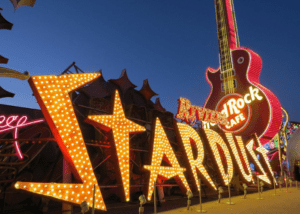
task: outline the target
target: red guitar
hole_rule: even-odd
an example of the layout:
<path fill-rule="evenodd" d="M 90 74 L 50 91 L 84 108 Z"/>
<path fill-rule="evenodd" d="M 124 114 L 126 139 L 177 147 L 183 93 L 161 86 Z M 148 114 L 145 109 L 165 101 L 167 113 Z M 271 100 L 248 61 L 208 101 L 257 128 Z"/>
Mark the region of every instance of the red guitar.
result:
<path fill-rule="evenodd" d="M 217 24 L 220 58 L 221 66 L 217 69 L 208 68 L 206 72 L 206 77 L 208 82 L 211 86 L 211 91 L 205 103 L 205 108 L 212 109 L 226 114 L 229 120 L 229 125 L 219 125 L 219 127 L 225 131 L 240 135 L 246 137 L 256 133 L 260 138 L 262 144 L 268 143 L 279 130 L 282 119 L 281 106 L 279 101 L 275 95 L 268 89 L 259 83 L 259 77 L 262 65 L 262 61 L 259 55 L 251 50 L 243 47 L 239 47 L 236 23 L 232 0 L 215 0 L 215 4 Z"/>

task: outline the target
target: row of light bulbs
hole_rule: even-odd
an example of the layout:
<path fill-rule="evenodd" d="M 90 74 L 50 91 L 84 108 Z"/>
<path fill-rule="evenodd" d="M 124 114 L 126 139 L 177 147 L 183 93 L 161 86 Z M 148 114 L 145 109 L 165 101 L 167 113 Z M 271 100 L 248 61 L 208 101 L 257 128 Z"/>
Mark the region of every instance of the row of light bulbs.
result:
<path fill-rule="evenodd" d="M 49 184 L 22 182 L 17 182 L 15 186 L 17 188 L 52 197 L 72 203 L 80 203 L 84 198 L 91 207 L 92 201 L 92 191 L 86 190 L 96 185 L 96 191 L 97 195 L 96 208 L 106 210 L 106 209 L 89 157 L 72 104 L 69 93 L 99 77 L 101 74 L 70 74 L 72 75 L 50 76 L 44 76 L 32 77 L 29 82 L 45 116 L 46 119 L 66 159 L 69 160 L 74 173 L 77 174 L 82 183 L 77 185 L 69 184 L 53 184 L 50 186 L 43 186 Z M 112 115 L 90 115 L 86 121 L 87 122 L 106 131 L 112 130 L 118 160 L 125 198 L 128 202 L 130 199 L 130 172 L 129 168 L 130 164 L 129 158 L 129 134 L 146 131 L 145 127 L 139 125 L 127 119 L 125 116 L 120 97 L 116 89 L 114 100 L 114 107 Z M 152 198 L 154 183 L 159 175 L 165 179 L 177 176 L 182 183 L 185 189 L 191 190 L 184 175 L 185 168 L 180 166 L 164 130 L 158 117 L 155 123 L 155 136 L 154 138 L 151 165 L 145 165 L 144 168 L 150 171 L 150 180 L 148 190 L 148 200 Z M 199 136 L 194 129 L 184 124 L 178 123 L 178 127 L 192 170 L 196 182 L 199 188 L 196 169 L 204 176 L 213 188 L 216 188 L 203 165 L 204 155 L 203 145 Z M 211 130 L 205 130 L 209 144 L 215 157 L 224 182 L 228 186 L 228 179 L 231 180 L 233 173 L 233 166 L 229 151 L 223 139 L 215 132 Z M 227 172 L 226 174 L 218 150 L 217 143 L 225 153 L 227 166 Z M 195 141 L 198 153 L 198 157 L 194 161 L 190 141 L 190 137 Z M 162 160 L 165 160 L 170 166 L 161 166 Z"/>

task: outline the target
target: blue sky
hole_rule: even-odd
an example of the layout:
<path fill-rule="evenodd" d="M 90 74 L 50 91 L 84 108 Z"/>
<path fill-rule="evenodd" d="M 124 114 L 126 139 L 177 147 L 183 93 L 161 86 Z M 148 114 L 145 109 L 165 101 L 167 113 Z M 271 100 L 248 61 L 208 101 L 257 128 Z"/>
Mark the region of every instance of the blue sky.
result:
<path fill-rule="evenodd" d="M 144 79 L 148 79 L 151 87 L 158 94 L 162 104 L 167 110 L 176 113 L 178 104 L 176 99 L 183 97 L 190 99 L 193 105 L 203 106 L 210 91 L 210 87 L 205 78 L 205 71 L 208 66 L 217 68 L 219 64 L 218 55 L 218 48 L 214 4 L 213 0 L 110 0 L 93 0 L 85 1 L 73 0 L 55 1 L 37 0 L 34 7 L 21 7 L 15 11 L 9 0 L 1 1 L 2 14 L 6 19 L 14 24 L 12 30 L 0 30 L 0 36 L 1 42 L 0 55 L 9 58 L 8 64 L 0 66 L 11 68 L 22 72 L 26 70 L 32 75 L 43 75 L 54 74 L 58 75 L 74 61 L 78 67 L 87 72 L 95 72 L 102 69 L 105 80 L 118 78 L 125 67 L 130 80 L 140 89 Z M 261 84 L 270 89 L 279 99 L 282 105 L 289 113 L 292 121 L 300 121 L 299 109 L 300 105 L 300 94 L 297 89 L 300 83 L 299 65 L 300 57 L 299 49 L 300 45 L 299 37 L 300 29 L 299 2 L 295 0 L 264 0 L 238 1 L 234 1 L 241 45 L 251 49 L 259 54 L 263 61 L 263 67 L 260 78 Z M 34 108 L 39 108 L 27 81 L 1 77 L 0 84 L 3 88 L 16 94 L 14 98 L 3 98 L 0 102 L 4 104 Z"/>

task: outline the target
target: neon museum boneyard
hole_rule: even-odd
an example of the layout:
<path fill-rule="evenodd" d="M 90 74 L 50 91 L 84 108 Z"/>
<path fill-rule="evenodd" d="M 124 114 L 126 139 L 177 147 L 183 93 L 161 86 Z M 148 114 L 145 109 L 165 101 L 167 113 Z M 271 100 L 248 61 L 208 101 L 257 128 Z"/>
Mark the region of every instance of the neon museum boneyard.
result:
<path fill-rule="evenodd" d="M 49 141 L 51 134 L 43 121 L 46 121 L 60 149 L 64 159 L 71 171 L 74 178 L 68 181 L 62 179 L 63 183 L 52 182 L 51 178 L 33 182 L 21 178 L 14 184 L 14 188 L 66 203 L 78 205 L 85 201 L 91 208 L 94 204 L 96 209 L 106 210 L 104 199 L 105 188 L 101 188 L 101 180 L 97 175 L 94 167 L 87 141 L 84 137 L 84 124 L 92 127 L 108 139 L 109 155 L 103 152 L 98 160 L 100 165 L 109 158 L 114 160 L 105 164 L 110 165 L 109 171 L 113 171 L 115 177 L 112 180 L 108 174 L 103 175 L 105 181 L 113 181 L 117 189 L 118 195 L 122 201 L 131 201 L 135 186 L 133 180 L 135 173 L 133 169 L 134 164 L 139 174 L 141 188 L 149 201 L 153 199 L 156 181 L 159 185 L 167 181 L 174 180 L 184 195 L 189 190 L 197 192 L 200 186 L 199 179 L 209 188 L 216 191 L 219 186 L 229 186 L 233 179 L 249 184 L 257 179 L 268 185 L 275 184 L 274 174 L 267 156 L 268 151 L 262 146 L 270 141 L 278 133 L 282 120 L 281 106 L 276 96 L 258 81 L 262 66 L 262 60 L 258 54 L 247 48 L 240 47 L 232 0 L 215 0 L 215 4 L 220 58 L 220 65 L 218 69 L 208 68 L 206 72 L 206 78 L 211 88 L 210 93 L 205 102 L 203 107 L 192 105 L 188 99 L 179 98 L 178 112 L 175 117 L 182 122 L 177 122 L 172 115 L 170 127 L 164 126 L 163 117 L 158 114 L 152 114 L 152 110 L 163 109 L 162 107 L 145 109 L 154 93 L 146 83 L 138 93 L 145 105 L 137 105 L 135 109 L 144 108 L 146 114 L 151 111 L 152 116 L 147 118 L 145 123 L 140 123 L 139 118 L 125 116 L 127 106 L 120 100 L 127 90 L 137 87 L 129 81 L 125 71 L 118 80 L 110 80 L 114 83 L 114 94 L 108 93 L 102 96 L 95 96 L 109 102 L 102 97 L 111 97 L 111 105 L 112 109 L 105 112 L 84 115 L 84 121 L 79 121 L 78 110 L 75 106 L 73 96 L 76 90 L 89 86 L 98 81 L 98 86 L 102 84 L 109 84 L 103 78 L 100 82 L 101 73 L 85 73 L 79 74 L 76 67 L 77 74 L 38 76 L 29 77 L 29 84 L 45 118 L 33 120 L 24 115 L 0 115 L 0 133 L 13 131 L 13 146 L 20 161 L 26 156 L 28 164 L 37 156 L 33 155 L 29 160 L 29 155 L 24 152 L 24 157 L 18 140 L 23 138 L 29 140 L 38 134 L 40 138 Z M 132 150 L 131 145 L 133 141 L 143 133 L 147 133 L 147 137 L 142 143 L 149 147 L 140 157 L 141 166 L 131 160 Z M 14 72 L 10 69 L 0 68 L 7 76 L 26 80 L 30 74 L 21 74 Z M 176 146 L 172 144 L 168 134 L 168 129 L 172 129 L 175 136 Z M 19 134 L 19 130 L 38 123 L 42 127 L 33 127 Z M 196 129 L 193 125 L 202 120 L 202 127 Z M 255 173 L 251 172 L 250 163 L 255 166 Z M 203 128 L 205 123 L 210 124 L 212 128 Z M 213 174 L 208 166 L 207 162 L 213 166 Z M 9 166 L 15 175 L 18 170 Z M 93 87 L 92 92 L 101 89 Z M 70 173 L 64 171 L 63 176 Z M 98 167 L 98 172 L 104 168 Z M 148 134 L 152 138 L 148 141 Z M 134 101 L 129 104 L 135 105 Z M 124 88 L 119 86 L 123 84 Z"/>
<path fill-rule="evenodd" d="M 257 177 L 268 185 L 274 181 L 273 172 L 267 158 L 267 150 L 262 147 L 259 137 L 255 134 L 246 141 L 240 136 L 227 132 L 217 132 L 211 129 L 203 129 L 198 132 L 191 126 L 185 123 L 174 123 L 174 127 L 185 160 L 183 164 L 179 163 L 174 152 L 159 118 L 157 117 L 154 123 L 151 149 L 148 154 L 150 162 L 142 167 L 148 174 L 148 185 L 143 189 L 149 201 L 153 195 L 154 183 L 157 179 L 164 180 L 174 178 L 184 194 L 188 190 L 197 191 L 199 185 L 198 181 L 199 177 L 208 187 L 216 190 L 216 186 L 203 164 L 204 158 L 204 147 L 210 152 L 210 158 L 217 168 L 218 174 L 223 186 L 232 180 L 235 171 L 243 182 L 248 183 L 255 181 L 250 166 L 250 162 L 254 164 L 258 173 Z M 92 207 L 93 199 L 93 188 L 96 183 L 95 209 L 106 210 L 106 206 L 103 200 L 103 196 L 97 182 L 80 128 L 72 104 L 69 93 L 89 83 L 99 77 L 100 73 L 79 74 L 39 76 L 30 77 L 29 83 L 40 106 L 46 120 L 65 158 L 71 166 L 73 174 L 78 183 L 51 183 L 25 182 L 19 181 L 14 184 L 15 188 L 73 204 L 79 204 L 83 201 L 87 201 L 88 205 Z M 146 128 L 126 118 L 124 112 L 118 90 L 116 90 L 113 101 L 113 113 L 109 115 L 89 115 L 84 121 L 105 131 L 112 130 L 115 153 L 118 160 L 118 169 L 122 185 L 121 189 L 124 201 L 130 201 L 130 169 L 129 150 L 130 134 L 146 132 Z M 190 105 L 188 100 L 180 97 L 177 118 L 185 120 L 203 120 L 216 123 L 221 126 L 230 123 L 223 114 L 204 108 Z M 193 151 L 197 151 L 197 157 L 193 156 Z M 261 158 L 257 158 L 258 153 Z M 163 160 L 166 164 L 162 165 Z"/>

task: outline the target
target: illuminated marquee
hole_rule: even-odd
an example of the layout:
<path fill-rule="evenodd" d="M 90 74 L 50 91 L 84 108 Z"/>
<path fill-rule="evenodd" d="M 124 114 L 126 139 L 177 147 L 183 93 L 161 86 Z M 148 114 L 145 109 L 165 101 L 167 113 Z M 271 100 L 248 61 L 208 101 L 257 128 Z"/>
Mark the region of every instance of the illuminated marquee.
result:
<path fill-rule="evenodd" d="M 224 185 L 228 185 L 233 176 L 234 162 L 237 167 L 236 168 L 247 182 L 252 181 L 252 178 L 249 166 L 248 155 L 259 171 L 258 178 L 269 184 L 273 182 L 273 175 L 271 167 L 267 160 L 266 151 L 261 144 L 256 136 L 248 141 L 245 147 L 240 137 L 228 133 L 223 137 L 215 131 L 207 129 L 203 131 L 206 137 L 205 142 L 192 127 L 181 123 L 177 123 L 177 136 L 180 140 L 188 163 L 185 167 L 180 166 L 178 161 L 158 117 L 156 119 L 152 144 L 151 161 L 150 165 L 144 165 L 144 168 L 149 171 L 148 199 L 150 201 L 153 193 L 154 183 L 159 176 L 162 179 L 169 179 L 173 177 L 183 187 L 183 191 L 189 190 L 190 188 L 185 176 L 186 166 L 191 173 L 194 183 L 198 186 L 198 178 L 203 179 L 211 188 L 216 189 L 216 184 L 214 184 L 203 165 L 204 155 L 203 143 L 207 142 L 209 150 L 211 151 L 211 158 L 216 163 L 217 169 Z M 56 199 L 62 201 L 79 205 L 84 199 L 91 207 L 93 199 L 92 194 L 94 185 L 96 185 L 96 196 L 95 205 L 96 209 L 107 210 L 89 158 L 81 132 L 71 101 L 69 93 L 99 77 L 101 74 L 71 74 L 73 75 L 49 76 L 38 76 L 29 78 L 29 83 L 40 106 L 47 122 L 65 158 L 69 162 L 73 173 L 78 183 L 49 183 L 27 182 L 16 182 L 15 188 L 31 192 Z M 129 133 L 145 132 L 145 128 L 125 118 L 125 116 L 120 98 L 118 92 L 116 91 L 114 102 L 114 109 L 112 115 L 90 115 L 86 121 L 107 131 L 112 130 L 116 152 L 118 158 L 125 199 L 130 200 L 129 163 Z M 192 154 L 192 147 L 196 148 L 198 157 L 194 158 Z M 161 166 L 163 160 L 170 166 Z M 25 124 L 25 117 L 19 124 Z M 257 158 L 257 153 L 262 157 L 259 161 Z M 222 153 L 226 160 L 222 162 Z M 233 153 L 234 159 L 231 158 L 230 152 Z M 6 123 L 10 124 L 10 120 Z"/>

